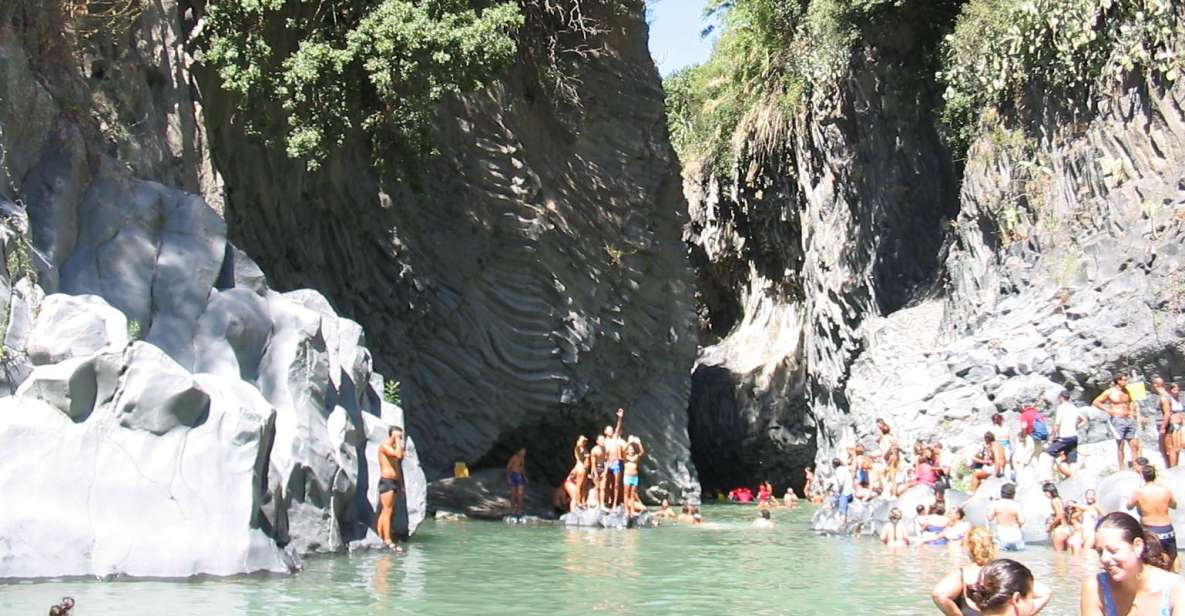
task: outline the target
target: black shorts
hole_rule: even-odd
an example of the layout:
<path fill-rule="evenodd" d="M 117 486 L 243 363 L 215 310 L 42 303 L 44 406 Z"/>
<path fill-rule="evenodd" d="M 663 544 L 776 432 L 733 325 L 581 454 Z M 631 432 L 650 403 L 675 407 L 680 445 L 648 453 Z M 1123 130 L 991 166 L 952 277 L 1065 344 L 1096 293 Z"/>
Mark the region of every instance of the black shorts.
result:
<path fill-rule="evenodd" d="M 381 478 L 378 484 L 378 493 L 381 495 L 388 491 L 392 491 L 398 493 L 398 480 L 387 478 Z"/>
<path fill-rule="evenodd" d="M 1069 463 L 1075 463 L 1077 460 L 1077 453 L 1078 441 L 1077 437 L 1070 437 L 1068 438 L 1058 438 L 1046 447 L 1045 451 L 1056 460 L 1059 454 L 1063 452 L 1066 454 L 1066 458 Z"/>
<path fill-rule="evenodd" d="M 1178 551 L 1174 529 L 1172 525 L 1164 526 L 1145 526 L 1145 530 L 1150 532 L 1157 536 L 1161 543 L 1164 552 L 1168 555 L 1170 559 L 1176 559 Z"/>

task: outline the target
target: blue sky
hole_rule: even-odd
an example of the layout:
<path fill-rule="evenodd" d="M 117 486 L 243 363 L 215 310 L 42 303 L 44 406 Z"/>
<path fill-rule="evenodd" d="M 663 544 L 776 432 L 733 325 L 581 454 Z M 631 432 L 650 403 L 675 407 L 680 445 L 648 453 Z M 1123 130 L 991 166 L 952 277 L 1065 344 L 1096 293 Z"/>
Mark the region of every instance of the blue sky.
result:
<path fill-rule="evenodd" d="M 709 56 L 716 35 L 704 39 L 699 35 L 708 23 L 702 16 L 709 0 L 651 0 L 648 4 L 648 17 L 650 24 L 650 51 L 659 69 L 660 74 L 665 77 L 675 70 L 689 65 L 703 63 Z"/>

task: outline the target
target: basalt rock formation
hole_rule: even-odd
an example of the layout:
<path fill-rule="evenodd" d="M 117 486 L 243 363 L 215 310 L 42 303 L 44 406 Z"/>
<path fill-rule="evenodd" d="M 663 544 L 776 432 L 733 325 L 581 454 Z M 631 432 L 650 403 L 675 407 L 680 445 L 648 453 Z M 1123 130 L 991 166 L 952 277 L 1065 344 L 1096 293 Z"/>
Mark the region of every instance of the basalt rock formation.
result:
<path fill-rule="evenodd" d="M 691 168 L 684 179 L 692 219 L 686 234 L 697 270 L 706 343 L 694 370 L 690 422 L 695 459 L 706 487 L 721 489 L 756 478 L 801 488 L 803 472 L 819 451 L 828 452 L 849 405 L 846 395 L 851 364 L 866 349 L 861 327 L 866 318 L 898 310 L 928 286 L 939 266 L 945 219 L 953 215 L 957 202 L 954 166 L 934 127 L 935 92 L 910 76 L 919 71 L 917 49 L 924 37 L 906 35 L 870 42 L 855 54 L 850 73 L 839 82 L 833 95 L 816 97 L 793 117 L 786 139 L 770 152 L 749 148 L 728 178 Z M 910 32 L 910 23 L 893 26 Z"/>
<path fill-rule="evenodd" d="M 1050 393 L 1066 386 L 1083 407 L 1121 370 L 1180 379 L 1185 375 L 1185 302 L 1182 248 L 1185 214 L 1182 87 L 1139 74 L 1084 109 L 1066 110 L 1058 95 L 1033 87 L 1033 100 L 975 139 L 965 159 L 957 164 L 938 131 L 939 91 L 915 46 L 927 37 L 863 34 L 835 94 L 814 98 L 800 108 L 777 148 L 758 148 L 752 135 L 730 175 L 689 167 L 684 179 L 692 217 L 686 234 L 699 281 L 702 349 L 693 377 L 690 423 L 693 453 L 707 489 L 755 478 L 800 486 L 803 465 L 827 463 L 858 441 L 873 446 L 876 416 L 889 420 L 901 442 L 941 439 L 959 460 L 980 442 L 991 413 L 1017 411 L 1022 404 L 1046 405 Z M 876 24 L 880 32 L 909 33 L 913 25 L 905 23 Z M 1148 431 L 1146 451 L 1156 451 L 1155 432 Z M 1090 439 L 1104 438 L 1099 426 L 1093 426 Z"/>
<path fill-rule="evenodd" d="M 53 8 L 36 3 L 5 3 L 0 9 L 0 242 L 5 266 L 0 275 L 0 299 L 3 303 L 3 373 L 0 385 L 0 446 L 5 450 L 0 486 L 10 496 L 0 513 L 0 577 L 136 575 L 162 577 L 293 570 L 301 554 L 372 544 L 378 445 L 391 425 L 403 425 L 402 410 L 382 399 L 383 388 L 360 325 L 337 315 L 323 296 L 313 291 L 277 292 L 249 256 L 226 240 L 226 224 L 198 193 L 216 190 L 191 94 L 176 5 L 167 2 L 142 14 L 139 47 L 119 56 L 119 74 L 111 74 L 112 56 L 86 55 L 88 77 L 78 74 L 72 50 L 55 47 Z M 400 530 L 412 532 L 424 515 L 426 482 L 410 438 Z M 133 128 L 114 136 L 121 114 L 143 114 Z"/>
<path fill-rule="evenodd" d="M 532 474 L 557 486 L 572 465 L 571 450 L 577 435 L 599 433 L 620 406 L 627 410 L 625 430 L 642 438 L 650 449 L 641 473 L 652 497 L 696 491 L 685 418 L 696 341 L 692 321 L 692 277 L 679 232 L 686 220 L 676 156 L 667 140 L 661 84 L 647 50 L 642 1 L 581 4 L 591 27 L 559 34 L 557 44 L 582 58 L 570 68 L 575 100 L 557 100 L 520 40 L 521 61 L 490 89 L 461 97 L 442 108 L 436 125 L 440 155 L 422 162 L 417 186 L 381 178 L 370 170 L 365 140 L 351 139 L 315 173 L 248 134 L 231 100 L 218 97 L 215 75 L 203 80 L 207 124 L 213 131 L 214 157 L 227 185 L 226 214 L 234 241 L 251 249 L 273 281 L 286 286 L 307 286 L 321 290 L 337 309 L 364 325 L 379 368 L 398 377 L 410 427 L 419 441 L 426 470 L 434 478 L 446 477 L 458 460 L 476 469 L 502 466 L 514 450 L 526 445 Z"/>

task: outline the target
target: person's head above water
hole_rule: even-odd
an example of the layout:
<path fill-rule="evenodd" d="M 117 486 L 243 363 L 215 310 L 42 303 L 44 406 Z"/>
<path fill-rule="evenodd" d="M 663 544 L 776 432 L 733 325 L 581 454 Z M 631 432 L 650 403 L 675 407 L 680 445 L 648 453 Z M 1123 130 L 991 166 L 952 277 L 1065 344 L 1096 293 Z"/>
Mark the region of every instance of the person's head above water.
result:
<path fill-rule="evenodd" d="M 983 566 L 995 559 L 997 551 L 996 541 L 990 530 L 985 527 L 974 527 L 968 531 L 964 539 L 965 546 L 969 556 L 978 565 Z"/>
<path fill-rule="evenodd" d="M 1141 475 L 1145 482 L 1152 482 L 1156 480 L 1157 475 L 1156 468 L 1149 464 L 1141 466 Z"/>
<path fill-rule="evenodd" d="M 669 500 L 664 498 L 661 502 L 661 506 L 664 510 L 670 508 L 670 504 Z"/>
<path fill-rule="evenodd" d="M 1011 483 L 1007 483 L 1001 487 L 1000 492 L 1001 498 L 1006 499 L 1014 499 L 1016 494 L 1016 485 Z"/>
<path fill-rule="evenodd" d="M 903 516 L 902 511 L 897 507 L 893 507 L 890 512 L 888 519 L 892 522 L 896 522 L 901 520 Z"/>
<path fill-rule="evenodd" d="M 1103 516 L 1098 525 L 1096 531 L 1096 549 L 1099 555 L 1100 565 L 1115 582 L 1120 582 L 1132 576 L 1139 576 L 1144 563 L 1167 569 L 1168 562 L 1161 543 L 1157 536 L 1146 531 L 1135 518 L 1125 512 L 1114 512 Z"/>
<path fill-rule="evenodd" d="M 988 563 L 981 569 L 977 582 L 967 587 L 966 591 L 967 597 L 976 604 L 983 615 L 1009 614 L 1020 616 L 1027 616 L 1035 613 L 1036 609 L 1033 593 L 1034 581 L 1031 571 L 1023 565 L 1010 559 L 998 559 Z"/>
<path fill-rule="evenodd" d="M 925 504 L 918 504 L 915 509 L 916 514 L 919 515 L 925 515 L 927 509 Z"/>
<path fill-rule="evenodd" d="M 766 520 L 769 520 L 771 517 L 770 513 L 768 509 L 764 509 L 759 513 L 761 513 L 761 517 Z"/>

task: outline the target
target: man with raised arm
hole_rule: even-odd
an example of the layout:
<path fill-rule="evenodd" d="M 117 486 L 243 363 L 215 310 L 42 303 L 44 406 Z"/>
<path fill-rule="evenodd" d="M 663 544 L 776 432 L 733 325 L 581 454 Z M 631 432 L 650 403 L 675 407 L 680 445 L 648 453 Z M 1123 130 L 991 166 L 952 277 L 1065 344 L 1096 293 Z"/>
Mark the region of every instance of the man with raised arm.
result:
<path fill-rule="evenodd" d="M 608 509 L 612 510 L 623 503 L 623 481 L 626 441 L 621 437 L 623 426 L 624 410 L 620 408 L 617 411 L 617 422 L 615 427 L 606 426 L 604 430 L 605 442 L 607 492 L 602 498 Z"/>
<path fill-rule="evenodd" d="M 381 540 L 390 548 L 396 551 L 401 551 L 392 538 L 391 528 L 395 513 L 402 474 L 401 464 L 405 451 L 403 430 L 396 426 L 390 426 L 388 438 L 379 445 L 378 452 L 380 475 L 378 486 L 380 509 L 376 523 L 376 529 Z"/>

